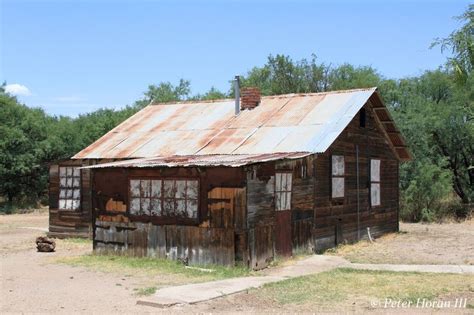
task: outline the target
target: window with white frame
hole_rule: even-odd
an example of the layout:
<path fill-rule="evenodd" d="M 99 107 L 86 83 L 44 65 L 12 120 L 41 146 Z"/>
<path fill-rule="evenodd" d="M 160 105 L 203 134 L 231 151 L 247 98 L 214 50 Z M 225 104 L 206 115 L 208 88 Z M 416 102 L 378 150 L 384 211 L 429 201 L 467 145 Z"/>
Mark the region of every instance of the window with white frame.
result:
<path fill-rule="evenodd" d="M 291 202 L 292 180 L 292 173 L 288 172 L 277 172 L 275 175 L 275 209 L 278 211 L 287 210 L 291 210 Z"/>
<path fill-rule="evenodd" d="M 59 167 L 59 209 L 64 210 L 75 210 L 79 209 L 80 205 L 80 186 L 81 182 L 80 177 L 80 170 L 75 167 Z"/>
<path fill-rule="evenodd" d="M 380 167 L 381 161 L 378 159 L 371 159 L 370 162 L 370 179 L 371 183 L 370 190 L 371 202 L 371 206 L 380 206 L 381 204 L 380 182 Z"/>
<path fill-rule="evenodd" d="M 198 180 L 176 179 L 132 179 L 130 182 L 130 214 L 137 215 L 163 216 L 170 217 L 197 218 L 198 206 Z"/>
<path fill-rule="evenodd" d="M 331 183 L 332 187 L 332 198 L 340 198 L 344 197 L 345 183 L 345 179 L 344 177 L 345 173 L 344 156 L 340 155 L 333 155 L 332 158 L 332 179 Z"/>

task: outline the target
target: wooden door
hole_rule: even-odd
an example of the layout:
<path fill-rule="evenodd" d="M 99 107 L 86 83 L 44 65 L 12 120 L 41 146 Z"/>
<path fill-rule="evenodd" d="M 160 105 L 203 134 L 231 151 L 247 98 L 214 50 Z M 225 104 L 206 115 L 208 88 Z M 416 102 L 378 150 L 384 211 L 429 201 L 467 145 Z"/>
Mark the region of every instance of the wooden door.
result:
<path fill-rule="evenodd" d="M 287 257 L 292 255 L 292 250 L 291 227 L 291 210 L 285 210 L 281 211 L 276 211 L 275 215 L 276 219 L 275 232 L 275 247 L 277 255 Z"/>

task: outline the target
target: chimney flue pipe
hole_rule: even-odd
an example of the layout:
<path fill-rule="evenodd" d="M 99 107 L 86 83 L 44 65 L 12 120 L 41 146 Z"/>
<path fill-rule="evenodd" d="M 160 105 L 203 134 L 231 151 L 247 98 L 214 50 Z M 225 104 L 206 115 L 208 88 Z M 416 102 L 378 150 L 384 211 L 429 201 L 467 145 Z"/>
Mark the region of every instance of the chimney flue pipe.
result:
<path fill-rule="evenodd" d="M 237 74 L 237 76 L 235 76 L 234 86 L 235 102 L 235 115 L 238 115 L 240 112 L 240 78 Z"/>

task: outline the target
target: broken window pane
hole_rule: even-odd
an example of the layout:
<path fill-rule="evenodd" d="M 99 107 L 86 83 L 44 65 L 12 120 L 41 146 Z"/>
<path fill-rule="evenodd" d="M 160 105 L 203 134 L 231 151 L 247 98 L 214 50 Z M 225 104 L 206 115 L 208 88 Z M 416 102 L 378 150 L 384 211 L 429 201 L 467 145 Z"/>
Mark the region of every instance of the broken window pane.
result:
<path fill-rule="evenodd" d="M 344 197 L 344 178 L 342 177 L 335 177 L 337 178 L 332 178 L 332 197 L 335 198 Z"/>

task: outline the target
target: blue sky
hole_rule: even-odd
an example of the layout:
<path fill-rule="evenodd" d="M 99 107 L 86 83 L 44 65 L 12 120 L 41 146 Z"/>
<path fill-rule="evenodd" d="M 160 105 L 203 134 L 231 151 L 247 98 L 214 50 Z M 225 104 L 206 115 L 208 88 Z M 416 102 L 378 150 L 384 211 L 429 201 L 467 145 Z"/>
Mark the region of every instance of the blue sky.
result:
<path fill-rule="evenodd" d="M 227 91 L 231 79 L 237 74 L 244 74 L 253 66 L 264 64 L 269 54 L 287 54 L 296 60 L 316 54 L 321 62 L 339 64 L 346 62 L 356 65 L 371 65 L 386 77 L 398 78 L 420 74 L 424 69 L 436 69 L 445 59 L 438 49 L 428 49 L 434 37 L 445 37 L 460 24 L 451 17 L 459 15 L 466 9 L 469 1 L 353 1 L 73 1 L 47 1 L 1 0 L 0 80 L 12 84 L 11 89 L 17 93 L 20 100 L 29 106 L 40 106 L 49 113 L 75 116 L 102 107 L 119 108 L 132 103 L 141 96 L 149 84 L 164 81 L 175 83 L 181 78 L 190 79 L 193 93 L 204 92 L 212 86 Z"/>

